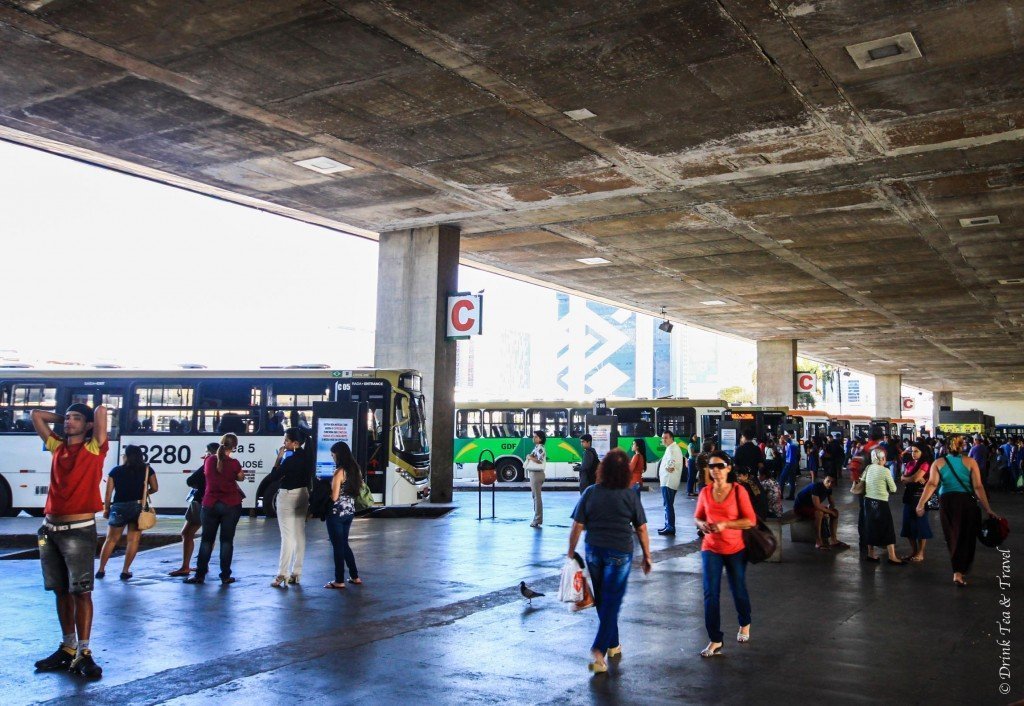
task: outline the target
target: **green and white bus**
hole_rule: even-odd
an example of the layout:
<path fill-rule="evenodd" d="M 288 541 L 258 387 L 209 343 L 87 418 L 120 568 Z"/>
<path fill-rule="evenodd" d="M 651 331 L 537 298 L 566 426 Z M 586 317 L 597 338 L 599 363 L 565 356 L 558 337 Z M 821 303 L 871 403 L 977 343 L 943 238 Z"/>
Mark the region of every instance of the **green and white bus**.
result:
<path fill-rule="evenodd" d="M 578 480 L 578 474 L 574 466 L 583 456 L 579 439 L 586 431 L 586 415 L 594 413 L 594 403 L 582 401 L 539 401 L 465 402 L 456 404 L 454 459 L 454 475 L 456 480 L 476 479 L 476 467 L 482 453 L 489 451 L 494 454 L 499 481 L 510 482 L 525 480 L 524 461 L 533 447 L 532 434 L 541 429 L 547 434 L 545 449 L 547 453 L 546 479 L 551 480 Z M 643 438 L 646 442 L 648 469 L 644 479 L 657 479 L 657 466 L 664 452 L 660 436 L 665 431 L 672 431 L 685 455 L 691 437 L 717 438 L 720 415 L 728 405 L 724 400 L 649 399 L 606 400 L 608 412 L 617 416 L 619 447 L 629 453 L 634 438 Z"/>

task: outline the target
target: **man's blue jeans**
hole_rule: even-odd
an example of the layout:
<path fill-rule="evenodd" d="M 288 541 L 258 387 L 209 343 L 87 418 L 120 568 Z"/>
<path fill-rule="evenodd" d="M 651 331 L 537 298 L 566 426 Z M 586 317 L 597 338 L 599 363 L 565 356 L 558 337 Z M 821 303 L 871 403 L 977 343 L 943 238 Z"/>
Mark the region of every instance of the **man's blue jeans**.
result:
<path fill-rule="evenodd" d="M 798 471 L 797 463 L 790 463 L 785 465 L 779 479 L 780 491 L 785 495 L 785 487 L 788 481 L 790 486 L 789 499 L 792 499 L 795 493 L 796 483 L 796 478 Z"/>
<path fill-rule="evenodd" d="M 688 458 L 686 461 L 688 470 L 687 487 L 687 492 L 689 496 L 695 494 L 695 488 L 698 477 L 696 459 L 692 458 Z"/>
<path fill-rule="evenodd" d="M 626 589 L 632 561 L 632 552 L 623 552 L 585 544 L 586 561 L 593 585 L 595 602 L 599 620 L 599 628 L 591 649 L 604 653 L 611 647 L 620 645 L 617 623 L 617 619 Z"/>
<path fill-rule="evenodd" d="M 668 487 L 663 485 L 661 489 L 664 507 L 665 523 L 664 529 L 675 532 L 675 520 L 674 499 L 677 491 Z"/>
<path fill-rule="evenodd" d="M 751 624 L 751 605 L 745 582 L 746 557 L 744 550 L 728 556 L 705 550 L 701 552 L 702 557 L 704 604 L 706 629 L 711 642 L 723 642 L 723 634 L 721 630 L 720 599 L 721 575 L 724 567 L 737 612 L 740 628 Z"/>

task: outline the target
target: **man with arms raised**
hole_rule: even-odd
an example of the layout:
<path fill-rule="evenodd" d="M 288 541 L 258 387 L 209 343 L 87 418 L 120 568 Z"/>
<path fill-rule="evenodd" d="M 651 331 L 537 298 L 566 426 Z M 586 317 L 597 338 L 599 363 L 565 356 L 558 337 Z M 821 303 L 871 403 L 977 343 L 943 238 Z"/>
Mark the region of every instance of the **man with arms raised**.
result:
<path fill-rule="evenodd" d="M 108 450 L 107 409 L 101 405 L 94 410 L 77 402 L 69 407 L 63 416 L 42 410 L 33 410 L 31 422 L 52 456 L 50 479 L 45 507 L 45 522 L 37 534 L 45 588 L 55 592 L 57 612 L 63 638 L 57 652 L 35 663 L 37 671 L 66 670 L 89 679 L 99 679 L 103 671 L 94 661 L 89 645 L 93 613 L 92 597 L 97 537 L 95 514 L 103 509 L 99 488 L 103 473 L 104 460 Z M 64 439 L 53 433 L 49 424 L 62 422 Z"/>

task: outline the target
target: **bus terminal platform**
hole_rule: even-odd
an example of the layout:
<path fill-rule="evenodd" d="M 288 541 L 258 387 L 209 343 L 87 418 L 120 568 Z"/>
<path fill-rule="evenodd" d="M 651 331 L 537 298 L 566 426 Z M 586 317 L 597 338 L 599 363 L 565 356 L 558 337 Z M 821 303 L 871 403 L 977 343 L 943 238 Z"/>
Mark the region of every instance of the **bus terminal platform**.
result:
<path fill-rule="evenodd" d="M 234 585 L 186 585 L 166 574 L 180 564 L 180 544 L 170 544 L 140 552 L 128 582 L 117 580 L 121 558 L 115 555 L 94 592 L 96 615 L 91 642 L 104 679 L 90 684 L 64 673 L 33 673 L 33 661 L 50 653 L 59 641 L 52 596 L 44 592 L 37 559 L 0 560 L 0 577 L 5 593 L 0 612 L 5 658 L 0 664 L 0 691 L 3 704 L 371 703 L 376 704 L 778 704 L 799 702 L 933 704 L 1009 704 L 1024 696 L 1024 641 L 1011 639 L 1010 681 L 1001 681 L 998 625 L 1007 610 L 1016 633 L 1016 603 L 1024 601 L 1014 572 L 1024 520 L 1024 497 L 995 493 L 991 503 L 1014 529 L 1002 553 L 980 545 L 968 588 L 955 589 L 936 517 L 925 563 L 902 566 L 861 562 L 856 546 L 855 502 L 843 483 L 835 494 L 844 519 L 839 536 L 854 548 L 825 553 L 808 544 L 791 545 L 787 529 L 785 562 L 750 566 L 747 576 L 753 607 L 752 640 L 743 646 L 732 641 L 735 616 L 727 589 L 723 586 L 724 657 L 706 660 L 697 657 L 707 641 L 703 620 L 700 558 L 691 517 L 696 501 L 678 496 L 676 537 L 657 536 L 662 515 L 660 494 L 644 492 L 655 569 L 646 578 L 635 564 L 619 621 L 624 655 L 606 674 L 591 675 L 586 667 L 597 622 L 593 609 L 573 614 L 556 599 L 558 573 L 565 553 L 576 492 L 545 492 L 545 524 L 532 530 L 530 493 L 500 493 L 496 519 L 478 520 L 476 493 L 455 493 L 456 510 L 436 518 L 356 519 L 351 540 L 364 584 L 330 592 L 321 588 L 332 576 L 330 546 L 322 522 L 308 522 L 306 564 L 300 586 L 271 589 L 279 548 L 277 521 L 242 517 L 235 540 Z M 36 518 L 0 519 L 0 535 L 24 534 L 39 523 Z M 529 604 L 517 592 L 520 580 L 548 595 Z M 181 518 L 166 517 L 157 525 L 160 533 L 177 533 Z M 899 528 L 899 498 L 890 502 Z"/>

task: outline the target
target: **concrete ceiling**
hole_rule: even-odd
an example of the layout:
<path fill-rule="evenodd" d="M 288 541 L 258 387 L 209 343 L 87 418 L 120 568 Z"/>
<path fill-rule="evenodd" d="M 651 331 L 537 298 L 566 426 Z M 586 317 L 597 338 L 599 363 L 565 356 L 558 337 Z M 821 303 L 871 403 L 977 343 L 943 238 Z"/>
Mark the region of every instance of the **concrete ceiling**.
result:
<path fill-rule="evenodd" d="M 877 373 L 901 372 L 907 384 L 991 398 L 1024 398 L 1024 284 L 998 284 L 1024 274 L 1024 0 L 629 1 L 468 0 L 327 2 L 322 0 L 0 0 L 0 136 L 60 152 L 342 229 L 349 223 L 375 232 L 445 222 L 462 226 L 463 259 L 633 307 L 749 338 L 799 338 L 801 354 Z M 922 56 L 860 69 L 846 46 L 908 33 Z M 294 161 L 323 155 L 356 168 L 325 176 L 293 165 Z M 998 224 L 963 227 L 959 219 L 998 215 Z M 562 113 L 585 108 L 596 116 L 575 121 Z M 612 263 L 586 266 L 575 259 L 599 255 Z M 904 43 L 898 59 L 914 56 Z"/>

